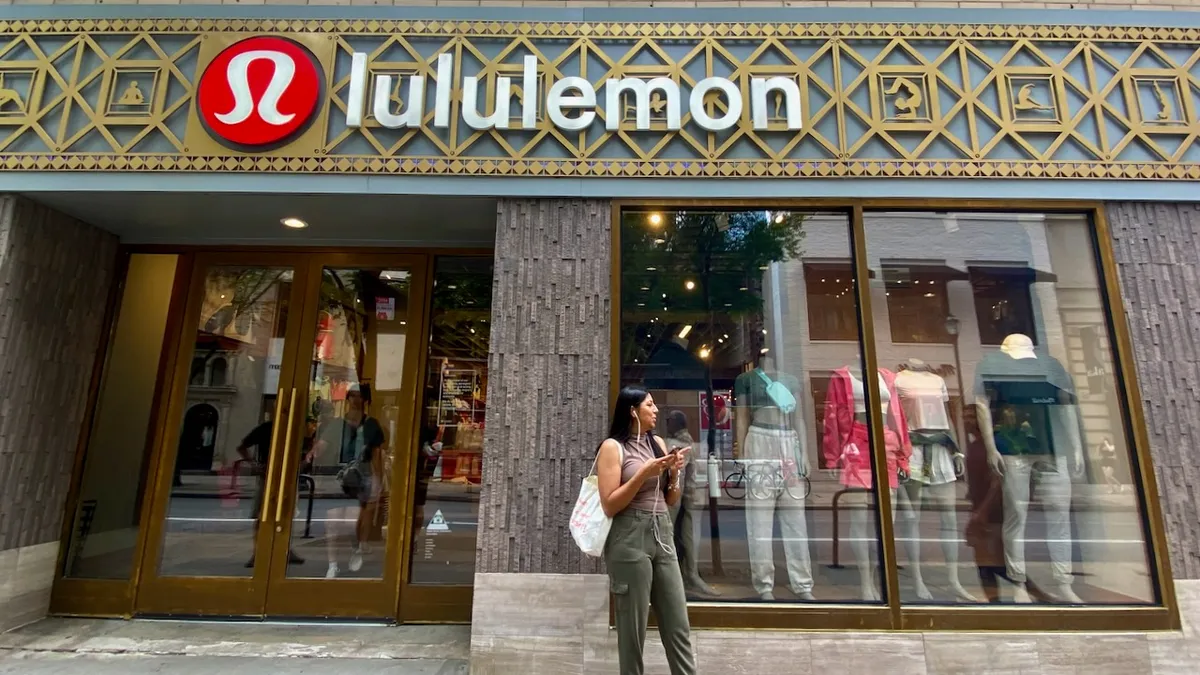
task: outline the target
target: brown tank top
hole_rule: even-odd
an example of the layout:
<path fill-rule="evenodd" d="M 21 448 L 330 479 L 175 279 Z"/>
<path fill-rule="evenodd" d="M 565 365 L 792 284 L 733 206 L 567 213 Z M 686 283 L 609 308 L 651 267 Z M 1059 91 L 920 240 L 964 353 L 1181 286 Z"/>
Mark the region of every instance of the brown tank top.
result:
<path fill-rule="evenodd" d="M 629 439 L 624 445 L 621 479 L 622 486 L 633 478 L 644 463 L 655 458 L 655 443 L 648 434 L 640 437 Z M 663 481 L 667 480 L 665 473 L 659 480 L 651 478 L 644 482 L 627 508 L 656 512 L 667 512 L 667 505 L 662 491 Z"/>

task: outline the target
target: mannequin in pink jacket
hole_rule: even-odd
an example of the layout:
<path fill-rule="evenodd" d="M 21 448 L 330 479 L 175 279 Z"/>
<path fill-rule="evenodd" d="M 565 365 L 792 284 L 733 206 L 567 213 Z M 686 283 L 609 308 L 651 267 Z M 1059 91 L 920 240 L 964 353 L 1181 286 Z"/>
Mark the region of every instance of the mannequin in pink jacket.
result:
<path fill-rule="evenodd" d="M 825 401 L 822 446 L 826 469 L 840 469 L 840 481 L 844 487 L 873 491 L 874 487 L 868 427 L 868 417 L 864 382 L 849 366 L 833 371 Z M 909 438 L 906 419 L 895 385 L 895 373 L 879 368 L 881 404 L 885 419 L 884 437 L 889 488 L 895 496 L 901 477 L 907 478 L 912 447 Z M 880 602 L 882 596 L 876 563 L 872 559 L 870 542 L 874 537 L 870 519 L 872 511 L 870 497 L 863 496 L 849 512 L 851 548 L 855 555 L 860 575 L 861 597 L 865 602 Z"/>
<path fill-rule="evenodd" d="M 833 371 L 825 401 L 822 448 L 826 460 L 825 467 L 842 469 L 841 480 L 843 486 L 872 489 L 872 473 L 867 436 L 865 399 L 861 380 L 851 373 L 848 366 Z M 895 389 L 895 373 L 881 368 L 879 372 L 886 406 L 885 435 L 890 489 L 898 487 L 898 471 L 908 474 L 912 447 L 909 438 L 907 421 Z"/>

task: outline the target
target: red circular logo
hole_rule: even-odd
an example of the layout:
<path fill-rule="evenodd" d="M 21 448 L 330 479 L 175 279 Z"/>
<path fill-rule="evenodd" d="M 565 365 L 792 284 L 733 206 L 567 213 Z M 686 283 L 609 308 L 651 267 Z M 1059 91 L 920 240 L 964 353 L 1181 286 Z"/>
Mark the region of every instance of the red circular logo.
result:
<path fill-rule="evenodd" d="M 197 89 L 197 105 L 200 118 L 210 133 L 219 140 L 238 149 L 262 150 L 281 145 L 305 129 L 315 116 L 321 98 L 322 78 L 316 59 L 306 48 L 290 40 L 277 37 L 255 37 L 234 44 L 220 52 L 201 75 Z"/>

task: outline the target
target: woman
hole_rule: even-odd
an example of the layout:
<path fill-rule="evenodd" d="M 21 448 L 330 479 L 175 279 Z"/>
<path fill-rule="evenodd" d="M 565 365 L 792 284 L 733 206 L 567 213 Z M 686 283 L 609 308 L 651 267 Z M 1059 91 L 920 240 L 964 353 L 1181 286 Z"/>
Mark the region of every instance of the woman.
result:
<path fill-rule="evenodd" d="M 328 565 L 326 579 L 336 579 L 342 572 L 339 562 L 340 547 L 344 534 L 336 523 L 354 522 L 354 546 L 349 557 L 348 569 L 355 574 L 362 569 L 365 555 L 370 553 L 369 543 L 381 539 L 383 508 L 387 496 L 383 470 L 386 441 L 382 426 L 366 412 L 370 399 L 370 389 L 367 385 L 351 384 L 346 394 L 344 414 L 327 425 L 317 455 L 324 455 L 326 446 L 334 448 L 345 473 L 354 468 L 355 480 L 350 482 L 343 479 L 342 487 L 346 495 L 356 500 L 357 506 L 330 508 L 326 541 Z"/>
<path fill-rule="evenodd" d="M 643 652 L 649 609 L 652 604 L 672 675 L 692 675 L 696 673 L 683 582 L 673 546 L 673 529 L 668 509 L 681 499 L 681 471 L 684 467 L 687 447 L 667 454 L 664 442 L 652 433 L 657 421 L 657 407 L 647 390 L 627 386 L 620 391 L 608 437 L 598 448 L 597 469 L 601 503 L 605 513 L 613 519 L 604 554 L 614 598 L 620 669 L 622 675 L 643 674 Z"/>

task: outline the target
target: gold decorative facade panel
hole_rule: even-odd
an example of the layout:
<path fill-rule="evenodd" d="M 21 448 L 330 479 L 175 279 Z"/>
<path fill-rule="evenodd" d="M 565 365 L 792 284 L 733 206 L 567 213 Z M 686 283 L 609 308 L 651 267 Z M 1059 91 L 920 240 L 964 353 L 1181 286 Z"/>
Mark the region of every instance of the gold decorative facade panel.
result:
<path fill-rule="evenodd" d="M 0 21 L 0 170 L 358 173 L 433 175 L 616 177 L 952 177 L 1200 180 L 1200 29 L 1001 25 L 609 23 L 323 20 L 139 20 Z M 291 122 L 297 96 L 288 77 L 276 78 L 261 47 L 231 60 L 226 50 L 262 35 L 283 39 L 311 57 L 324 90 L 313 94 L 312 117 L 281 141 L 256 147 L 220 138 L 221 129 L 260 116 L 270 124 Z M 206 104 L 201 78 L 221 58 L 231 80 Z"/>

